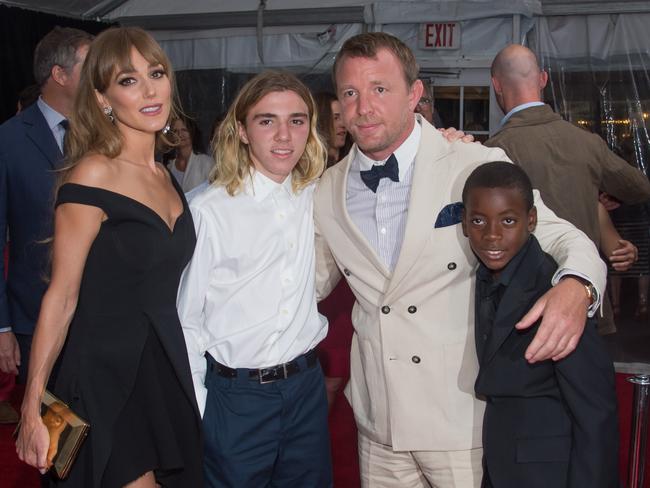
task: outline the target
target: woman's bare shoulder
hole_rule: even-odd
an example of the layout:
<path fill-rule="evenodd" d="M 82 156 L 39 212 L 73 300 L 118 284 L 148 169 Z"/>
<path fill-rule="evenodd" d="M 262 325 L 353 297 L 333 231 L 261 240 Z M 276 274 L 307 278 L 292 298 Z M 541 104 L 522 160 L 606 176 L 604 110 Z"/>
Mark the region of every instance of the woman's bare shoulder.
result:
<path fill-rule="evenodd" d="M 118 168 L 114 160 L 106 156 L 99 154 L 93 153 L 85 156 L 77 162 L 68 175 L 66 182 L 74 183 L 87 186 L 103 188 L 111 187 L 114 180 L 117 176 L 118 172 Z"/>

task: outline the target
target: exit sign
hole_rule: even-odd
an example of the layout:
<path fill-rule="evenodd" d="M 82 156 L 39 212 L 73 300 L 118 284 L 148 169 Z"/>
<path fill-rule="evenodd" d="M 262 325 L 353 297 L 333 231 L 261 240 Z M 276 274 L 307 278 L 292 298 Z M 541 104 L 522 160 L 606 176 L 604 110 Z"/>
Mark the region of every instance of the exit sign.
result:
<path fill-rule="evenodd" d="M 425 23 L 420 25 L 419 47 L 422 49 L 460 49 L 461 30 L 459 22 L 438 22 L 436 23 Z"/>

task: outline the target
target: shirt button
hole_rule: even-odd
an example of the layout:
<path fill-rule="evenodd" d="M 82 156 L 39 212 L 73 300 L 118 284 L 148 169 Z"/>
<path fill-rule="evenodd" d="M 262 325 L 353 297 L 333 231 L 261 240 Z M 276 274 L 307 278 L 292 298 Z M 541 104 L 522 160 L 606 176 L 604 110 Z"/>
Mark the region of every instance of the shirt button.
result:
<path fill-rule="evenodd" d="M 387 314 L 389 314 L 390 310 L 390 307 L 386 305 L 383 305 L 381 309 L 382 313 Z"/>
<path fill-rule="evenodd" d="M 447 266 L 448 270 L 455 270 L 457 267 L 456 263 L 452 262 L 449 262 Z"/>
<path fill-rule="evenodd" d="M 412 314 L 413 314 L 417 311 L 417 307 L 413 305 L 412 305 L 408 307 L 407 311 Z"/>
<path fill-rule="evenodd" d="M 488 335 L 487 334 L 483 334 L 482 339 L 484 340 L 482 341 L 487 341 L 488 337 Z"/>
<path fill-rule="evenodd" d="M 381 228 L 380 231 L 380 233 L 385 235 L 387 231 L 386 232 L 386 228 Z"/>
<path fill-rule="evenodd" d="M 284 219 L 285 215 L 285 213 L 284 212 L 280 212 L 278 215 L 280 219 Z"/>
<path fill-rule="evenodd" d="M 351 274 L 352 273 L 348 270 L 350 269 L 344 268 L 344 270 L 343 271 L 346 276 L 350 276 Z"/>
<path fill-rule="evenodd" d="M 292 242 L 289 243 L 289 248 L 294 248 L 295 244 Z"/>
<path fill-rule="evenodd" d="M 411 358 L 411 359 L 413 363 L 418 364 L 421 362 L 421 358 L 419 356 L 415 355 Z"/>
<path fill-rule="evenodd" d="M 288 310 L 286 309 L 282 309 L 281 312 L 282 315 L 288 315 Z"/>
<path fill-rule="evenodd" d="M 387 201 L 386 200 L 386 196 L 382 195 L 380 197 L 380 201 L 383 202 Z"/>

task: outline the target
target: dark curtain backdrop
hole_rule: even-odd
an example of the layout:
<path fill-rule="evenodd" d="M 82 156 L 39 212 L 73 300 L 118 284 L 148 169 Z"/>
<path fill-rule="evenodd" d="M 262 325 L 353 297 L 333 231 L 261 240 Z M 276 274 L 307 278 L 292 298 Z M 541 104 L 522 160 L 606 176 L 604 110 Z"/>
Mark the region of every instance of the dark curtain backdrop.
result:
<path fill-rule="evenodd" d="M 108 24 L 91 21 L 83 21 L 46 14 L 12 7 L 0 6 L 0 124 L 15 114 L 18 94 L 25 87 L 34 82 L 32 71 L 32 57 L 34 49 L 41 38 L 56 26 L 80 28 L 94 35 L 106 28 Z"/>

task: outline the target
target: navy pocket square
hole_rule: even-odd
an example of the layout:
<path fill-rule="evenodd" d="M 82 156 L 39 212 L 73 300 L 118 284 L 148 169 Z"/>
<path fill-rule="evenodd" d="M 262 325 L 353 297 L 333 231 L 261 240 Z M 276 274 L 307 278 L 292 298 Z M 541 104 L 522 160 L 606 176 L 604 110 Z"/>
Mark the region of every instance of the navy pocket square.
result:
<path fill-rule="evenodd" d="M 459 224 L 462 219 L 462 212 L 464 207 L 462 202 L 457 202 L 450 204 L 446 205 L 440 212 L 437 217 L 434 228 L 439 228 Z"/>

